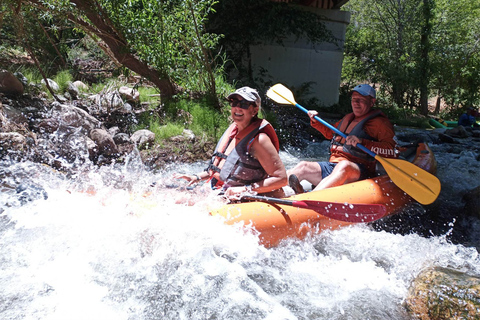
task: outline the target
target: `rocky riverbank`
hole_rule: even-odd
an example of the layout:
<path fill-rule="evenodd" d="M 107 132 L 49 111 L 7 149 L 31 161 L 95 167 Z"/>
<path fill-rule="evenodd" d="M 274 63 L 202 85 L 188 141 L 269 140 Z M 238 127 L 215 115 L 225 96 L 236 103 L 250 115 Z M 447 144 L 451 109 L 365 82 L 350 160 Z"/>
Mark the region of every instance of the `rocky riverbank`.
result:
<path fill-rule="evenodd" d="M 72 168 L 72 163 L 90 161 L 98 165 L 124 161 L 125 157 L 135 150 L 139 152 L 144 163 L 152 169 L 157 169 L 174 162 L 190 162 L 207 159 L 213 151 L 214 142 L 204 138 L 198 138 L 190 130 L 185 130 L 183 134 L 157 143 L 153 132 L 147 129 L 132 131 L 139 118 L 162 111 L 157 109 L 147 109 L 139 102 L 138 91 L 123 86 L 93 97 L 81 98 L 78 89 L 85 85 L 78 81 L 70 84 L 68 91 L 65 95 L 56 94 L 56 100 L 48 99 L 44 88 L 19 81 L 11 74 L 3 71 L 4 76 L 0 80 L 0 153 L 1 158 L 8 157 L 17 161 L 28 160 L 43 163 L 62 170 Z M 23 86 L 30 86 L 37 90 L 28 90 L 38 94 L 24 94 Z M 55 90 L 56 84 L 49 81 L 49 86 Z"/>

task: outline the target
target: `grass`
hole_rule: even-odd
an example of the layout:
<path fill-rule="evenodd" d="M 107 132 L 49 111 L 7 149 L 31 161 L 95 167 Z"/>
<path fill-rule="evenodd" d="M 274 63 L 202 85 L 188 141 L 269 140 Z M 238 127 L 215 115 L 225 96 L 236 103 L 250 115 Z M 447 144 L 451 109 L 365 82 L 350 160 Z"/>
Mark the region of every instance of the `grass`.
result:
<path fill-rule="evenodd" d="M 61 93 L 67 92 L 66 91 L 70 82 L 72 82 L 73 77 L 69 70 L 62 70 L 55 75 L 52 80 L 56 82 L 60 88 L 59 91 Z"/>

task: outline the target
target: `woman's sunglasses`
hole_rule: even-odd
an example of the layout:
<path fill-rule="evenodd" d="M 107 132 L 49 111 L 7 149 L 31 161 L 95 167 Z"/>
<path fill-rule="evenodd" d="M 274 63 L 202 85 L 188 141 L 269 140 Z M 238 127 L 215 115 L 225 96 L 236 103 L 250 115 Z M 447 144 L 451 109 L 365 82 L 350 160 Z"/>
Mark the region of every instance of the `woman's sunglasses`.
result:
<path fill-rule="evenodd" d="M 232 99 L 227 100 L 229 101 L 231 107 L 239 107 L 242 109 L 247 110 L 249 107 L 253 103 L 245 100 Z"/>

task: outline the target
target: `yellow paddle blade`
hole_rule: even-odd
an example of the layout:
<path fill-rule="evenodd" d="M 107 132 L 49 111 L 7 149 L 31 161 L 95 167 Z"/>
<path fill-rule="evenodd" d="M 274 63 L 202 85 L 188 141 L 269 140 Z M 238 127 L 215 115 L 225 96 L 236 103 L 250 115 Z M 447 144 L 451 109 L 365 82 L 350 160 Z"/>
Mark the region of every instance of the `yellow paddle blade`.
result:
<path fill-rule="evenodd" d="M 377 155 L 375 159 L 381 163 L 390 178 L 395 184 L 418 202 L 425 205 L 433 203 L 439 195 L 441 188 L 441 184 L 438 178 L 432 174 L 407 161 L 399 159 L 389 159 L 383 158 Z"/>
<path fill-rule="evenodd" d="M 282 84 L 278 83 L 273 86 L 267 91 L 266 95 L 271 99 L 280 104 L 287 104 L 296 105 L 296 101 L 295 100 L 292 92 Z"/>

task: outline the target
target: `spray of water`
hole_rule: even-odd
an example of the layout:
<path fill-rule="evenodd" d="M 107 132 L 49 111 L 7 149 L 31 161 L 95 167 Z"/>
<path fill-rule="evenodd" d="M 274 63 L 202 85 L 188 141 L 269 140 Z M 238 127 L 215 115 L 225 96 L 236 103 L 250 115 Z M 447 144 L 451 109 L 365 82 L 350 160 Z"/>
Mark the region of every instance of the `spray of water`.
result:
<path fill-rule="evenodd" d="M 170 180 L 172 172 L 198 172 L 205 164 L 175 165 L 161 172 L 149 172 L 136 157 L 132 156 L 125 164 L 97 168 L 87 166 L 74 175 L 56 171 L 48 167 L 31 163 L 2 163 L 0 205 L 0 319 L 304 319 L 410 319 L 402 306 L 411 282 L 422 269 L 434 266 L 452 267 L 480 275 L 480 259 L 475 248 L 449 243 L 444 236 L 421 237 L 415 234 L 402 235 L 373 230 L 370 226 L 362 224 L 338 230 L 311 234 L 304 240 L 286 240 L 279 247 L 267 249 L 258 244 L 258 235 L 246 226 L 227 226 L 220 219 L 208 215 L 209 208 L 221 204 L 217 198 L 203 193 L 192 193 L 190 197 L 197 197 L 196 205 L 179 204 L 177 200 L 190 191 L 182 190 L 182 182 Z M 289 166 L 299 160 L 290 153 L 282 153 L 282 160 Z"/>

